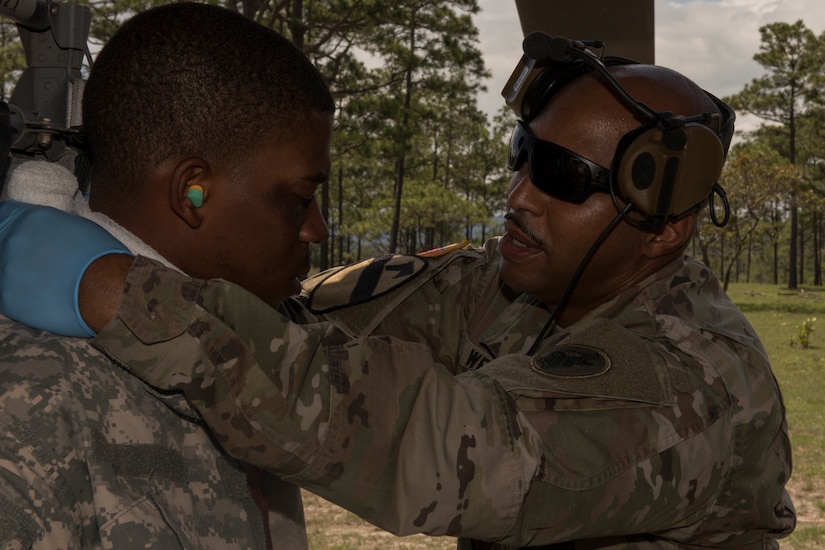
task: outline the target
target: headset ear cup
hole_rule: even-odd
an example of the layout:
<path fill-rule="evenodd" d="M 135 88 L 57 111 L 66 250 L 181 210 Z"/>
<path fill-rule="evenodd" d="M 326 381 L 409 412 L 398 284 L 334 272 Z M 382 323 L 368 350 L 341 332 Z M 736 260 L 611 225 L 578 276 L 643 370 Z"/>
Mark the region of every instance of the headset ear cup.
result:
<path fill-rule="evenodd" d="M 678 215 L 686 212 L 707 199 L 710 195 L 714 186 L 720 178 L 725 161 L 725 151 L 721 141 L 714 131 L 704 125 L 697 123 L 690 123 L 683 126 L 687 136 L 686 144 L 683 154 L 682 166 L 675 184 L 669 215 Z"/>
<path fill-rule="evenodd" d="M 612 165 L 611 176 L 620 197 L 629 202 L 646 215 L 661 218 L 681 214 L 700 203 L 708 197 L 721 172 L 724 161 L 724 152 L 721 142 L 714 132 L 702 124 L 690 123 L 666 132 L 657 126 L 646 126 L 625 135 L 620 142 Z"/>
<path fill-rule="evenodd" d="M 647 215 L 656 215 L 656 207 L 660 192 L 664 159 L 662 153 L 662 131 L 657 127 L 645 126 L 625 135 L 618 145 L 611 172 L 614 186 L 622 199 L 633 204 L 638 210 Z"/>

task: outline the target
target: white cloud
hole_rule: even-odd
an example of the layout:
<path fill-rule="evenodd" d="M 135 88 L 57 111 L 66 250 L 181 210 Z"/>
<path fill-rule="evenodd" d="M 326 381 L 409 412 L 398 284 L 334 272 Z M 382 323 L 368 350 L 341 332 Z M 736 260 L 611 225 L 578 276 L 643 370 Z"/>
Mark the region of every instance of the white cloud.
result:
<path fill-rule="evenodd" d="M 485 62 L 493 75 L 487 83 L 488 91 L 479 98 L 480 108 L 492 116 L 504 103 L 500 93 L 522 53 L 521 44 L 523 36 L 514 0 L 478 0 L 481 10 L 475 19 L 479 32 L 480 46 L 485 58 Z"/>
<path fill-rule="evenodd" d="M 739 92 L 749 81 L 765 73 L 752 58 L 760 44 L 759 27 L 772 22 L 792 23 L 801 19 L 809 29 L 820 35 L 825 29 L 825 2 L 820 0 L 655 0 L 656 63 L 681 72 L 715 95 L 724 96 Z M 503 103 L 500 92 L 521 54 L 522 33 L 514 0 L 478 0 L 482 11 L 476 19 L 480 34 L 481 48 L 485 55 L 485 60 L 493 75 L 488 84 L 488 92 L 480 98 L 481 109 L 493 114 Z"/>

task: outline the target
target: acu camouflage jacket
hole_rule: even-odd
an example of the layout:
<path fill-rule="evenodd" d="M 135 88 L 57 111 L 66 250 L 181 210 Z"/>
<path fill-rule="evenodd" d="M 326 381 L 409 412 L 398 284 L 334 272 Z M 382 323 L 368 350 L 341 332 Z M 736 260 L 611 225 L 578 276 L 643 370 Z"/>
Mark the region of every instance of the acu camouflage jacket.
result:
<path fill-rule="evenodd" d="M 460 548 L 485 547 L 468 539 L 492 541 L 499 547 L 560 544 L 557 548 L 642 549 L 709 548 L 772 548 L 793 529 L 796 515 L 784 487 L 792 467 L 782 397 L 758 337 L 706 267 L 690 259 L 680 260 L 563 330 L 556 330 L 533 356 L 524 354 L 548 313 L 526 297 L 513 295 L 496 279 L 497 247 L 494 241 L 483 251 L 463 250 L 419 262 L 387 259 L 328 276 L 350 290 L 330 299 L 322 285 L 311 292 L 311 306 L 332 321 L 297 326 L 232 284 L 191 280 L 141 259 L 133 267 L 120 316 L 99 334 L 95 344 L 157 388 L 182 391 L 231 455 L 285 477 L 398 534 L 419 532 L 460 536 Z M 362 305 L 347 312 L 338 306 L 354 299 Z M 401 273 L 404 284 L 390 282 Z"/>
<path fill-rule="evenodd" d="M 192 409 L 181 396 L 156 392 L 90 346 L 87 340 L 57 337 L 0 317 L 0 547 L 7 549 L 65 550 L 78 549 L 215 549 L 264 549 L 269 547 L 261 506 L 268 500 L 270 534 L 278 548 L 305 549 L 307 545 L 298 487 L 245 466 L 222 451 Z M 255 480 L 255 490 L 251 492 L 248 484 Z"/>

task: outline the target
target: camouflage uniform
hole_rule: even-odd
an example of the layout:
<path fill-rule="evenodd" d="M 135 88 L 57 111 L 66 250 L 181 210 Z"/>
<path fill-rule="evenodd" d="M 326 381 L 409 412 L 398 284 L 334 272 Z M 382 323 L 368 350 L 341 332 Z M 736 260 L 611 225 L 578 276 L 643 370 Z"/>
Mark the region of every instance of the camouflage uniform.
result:
<path fill-rule="evenodd" d="M 373 258 L 353 266 L 332 269 L 304 282 L 304 297 L 312 313 L 322 316 L 351 337 L 375 335 L 393 336 L 403 340 L 427 344 L 439 362 L 455 374 L 477 368 L 493 358 L 511 353 L 526 353 L 551 314 L 543 304 L 523 294 L 515 293 L 504 285 L 499 276 L 498 260 L 487 261 L 488 256 L 497 256 L 497 238 L 487 242 L 483 254 L 463 243 L 413 256 L 386 256 Z"/>
<path fill-rule="evenodd" d="M 91 347 L 87 340 L 58 337 L 29 328 L 0 316 L 0 511 L 0 547 L 7 549 L 211 549 L 215 550 L 269 548 L 267 537 L 271 535 L 279 548 L 307 548 L 298 487 L 240 463 L 220 450 L 194 411 L 180 395 L 158 393 Z M 262 506 L 270 505 L 267 532 Z"/>
<path fill-rule="evenodd" d="M 703 264 L 683 258 L 589 313 L 577 323 L 554 332 L 533 356 L 524 354 L 547 312 L 529 299 L 509 293 L 496 278 L 497 247 L 494 241 L 482 252 L 461 250 L 430 260 L 369 262 L 355 271 L 341 270 L 330 277 L 348 289 L 331 299 L 320 286 L 310 292 L 312 306 L 334 320 L 298 326 L 233 285 L 219 281 L 202 282 L 163 272 L 158 265 L 139 259 L 132 270 L 120 314 L 94 342 L 155 387 L 183 391 L 231 455 L 281 475 L 349 509 L 384 529 L 400 534 L 417 532 L 460 536 L 459 548 L 536 546 L 603 549 L 772 548 L 793 529 L 796 515 L 784 487 L 792 467 L 782 398 L 758 337 Z M 348 314 L 337 306 L 352 298 L 361 303 Z M 461 362 L 471 359 L 474 368 L 464 369 Z M 390 282 L 401 274 L 404 284 Z"/>

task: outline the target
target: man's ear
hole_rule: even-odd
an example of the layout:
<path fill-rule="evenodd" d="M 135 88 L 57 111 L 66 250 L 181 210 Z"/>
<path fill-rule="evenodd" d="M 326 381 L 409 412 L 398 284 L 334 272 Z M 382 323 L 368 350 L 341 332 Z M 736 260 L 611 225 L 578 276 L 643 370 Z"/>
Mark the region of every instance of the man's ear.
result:
<path fill-rule="evenodd" d="M 646 245 L 646 256 L 651 259 L 657 258 L 670 255 L 681 252 L 688 243 L 694 232 L 696 221 L 696 214 L 690 214 L 678 219 L 670 220 L 662 227 L 651 231 L 648 235 Z"/>
<path fill-rule="evenodd" d="M 211 176 L 211 168 L 209 162 L 200 157 L 186 157 L 178 162 L 170 174 L 169 197 L 171 209 L 188 225 L 194 229 L 200 226 L 203 221 L 204 215 L 203 207 L 208 201 Z"/>

